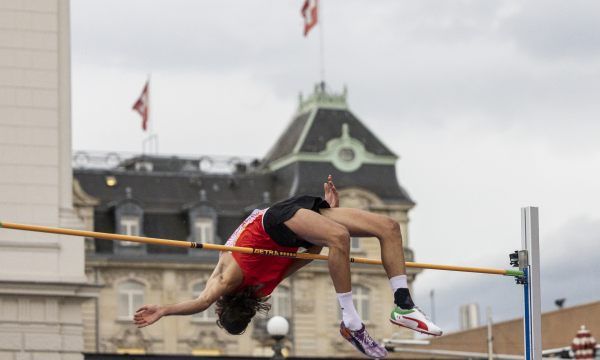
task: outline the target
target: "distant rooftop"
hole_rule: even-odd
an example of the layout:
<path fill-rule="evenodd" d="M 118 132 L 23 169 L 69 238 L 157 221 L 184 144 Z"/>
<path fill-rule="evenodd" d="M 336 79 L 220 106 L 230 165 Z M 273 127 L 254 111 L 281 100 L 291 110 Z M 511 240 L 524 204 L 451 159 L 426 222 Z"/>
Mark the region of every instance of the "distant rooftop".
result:
<path fill-rule="evenodd" d="M 72 158 L 72 167 L 77 170 L 84 169 L 135 171 L 158 172 L 177 172 L 223 174 L 229 174 L 254 171 L 260 164 L 260 160 L 255 158 L 234 156 L 204 155 L 183 155 L 161 154 L 144 154 L 129 152 L 118 152 L 84 151 L 79 150 L 74 152 Z"/>

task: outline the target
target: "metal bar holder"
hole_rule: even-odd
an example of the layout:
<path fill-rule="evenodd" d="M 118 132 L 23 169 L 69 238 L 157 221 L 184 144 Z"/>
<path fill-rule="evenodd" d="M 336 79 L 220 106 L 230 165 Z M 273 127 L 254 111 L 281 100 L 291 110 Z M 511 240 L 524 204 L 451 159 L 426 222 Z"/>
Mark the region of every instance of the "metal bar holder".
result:
<path fill-rule="evenodd" d="M 510 255 L 510 259 L 513 266 L 517 265 L 524 275 L 517 278 L 516 283 L 524 285 L 524 356 L 526 360 L 542 360 L 541 319 L 540 267 L 539 246 L 539 220 L 537 207 L 525 207 L 521 209 L 522 250 L 514 253 Z"/>

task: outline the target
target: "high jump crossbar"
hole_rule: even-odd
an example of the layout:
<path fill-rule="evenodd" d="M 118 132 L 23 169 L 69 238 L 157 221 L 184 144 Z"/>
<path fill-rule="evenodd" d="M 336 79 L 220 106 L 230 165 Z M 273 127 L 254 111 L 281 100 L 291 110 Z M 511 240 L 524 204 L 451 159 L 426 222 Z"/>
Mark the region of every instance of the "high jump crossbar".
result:
<path fill-rule="evenodd" d="M 292 258 L 311 260 L 326 260 L 329 258 L 325 255 L 296 252 L 288 252 L 246 247 L 230 246 L 215 244 L 193 242 L 147 237 L 108 233 L 80 230 L 5 222 L 0 222 L 0 228 L 75 236 L 94 238 L 117 241 L 127 241 L 140 243 L 161 245 L 178 247 L 237 252 L 241 253 Z M 525 273 L 520 270 L 486 268 L 410 262 L 406 262 L 406 267 L 415 268 L 467 272 L 522 277 Z M 383 264 L 381 260 L 357 257 L 351 257 L 350 261 L 356 263 L 379 265 Z"/>

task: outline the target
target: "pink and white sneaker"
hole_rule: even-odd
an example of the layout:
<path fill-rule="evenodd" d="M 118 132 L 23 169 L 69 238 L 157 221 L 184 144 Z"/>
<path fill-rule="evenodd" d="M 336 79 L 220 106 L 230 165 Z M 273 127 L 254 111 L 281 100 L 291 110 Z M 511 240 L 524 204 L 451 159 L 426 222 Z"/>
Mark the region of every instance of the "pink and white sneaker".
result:
<path fill-rule="evenodd" d="M 422 333 L 435 336 L 441 336 L 443 331 L 435 324 L 416 306 L 412 309 L 406 310 L 397 306 L 391 311 L 390 322 L 391 322 L 397 325 Z"/>

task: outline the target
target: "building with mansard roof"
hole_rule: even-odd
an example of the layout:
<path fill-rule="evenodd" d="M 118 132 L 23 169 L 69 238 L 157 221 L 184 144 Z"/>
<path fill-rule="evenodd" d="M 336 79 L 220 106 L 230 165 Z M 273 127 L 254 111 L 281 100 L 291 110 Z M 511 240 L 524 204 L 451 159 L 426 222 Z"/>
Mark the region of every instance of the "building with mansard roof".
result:
<path fill-rule="evenodd" d="M 327 175 L 332 174 L 340 195 L 341 206 L 356 207 L 391 216 L 401 224 L 407 260 L 412 259 L 408 236 L 408 213 L 415 204 L 398 180 L 396 165 L 398 157 L 351 112 L 346 102 L 346 91 L 340 94 L 330 93 L 321 83 L 306 100 L 301 97 L 298 109 L 287 128 L 263 159 L 138 155 L 126 157 L 108 153 L 109 165 L 94 163 L 94 154 L 80 153 L 75 155 L 74 196 L 77 208 L 87 227 L 96 231 L 222 244 L 253 209 L 267 207 L 272 203 L 297 194 L 321 195 Z M 203 288 L 218 258 L 218 253 L 202 250 L 87 239 L 86 271 L 90 281 L 101 286 L 99 299 L 87 302 L 85 309 L 85 347 L 90 352 L 250 355 L 263 355 L 269 353 L 270 344 L 265 329 L 266 317 L 257 317 L 243 336 L 230 336 L 215 325 L 216 315 L 211 311 L 187 317 L 170 317 L 141 330 L 134 327 L 131 321 L 135 309 L 144 303 L 171 303 L 195 297 Z M 356 351 L 339 336 L 340 313 L 326 263 L 314 262 L 281 284 L 271 297 L 272 309 L 269 315 L 282 315 L 289 319 L 291 326 L 286 348 L 289 353 L 306 356 L 356 356 Z M 381 266 L 352 264 L 352 280 L 357 308 L 375 337 L 412 336 L 391 325 L 388 320 L 392 299 L 387 278 Z M 380 258 L 378 239 L 374 238 L 354 238 L 351 245 L 352 255 Z M 414 280 L 415 270 L 410 270 L 410 280 Z"/>

